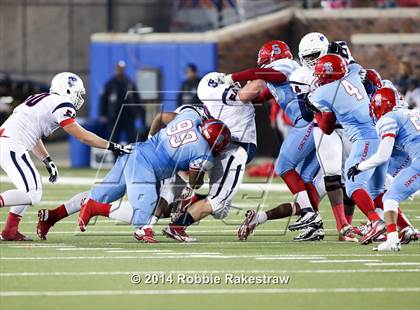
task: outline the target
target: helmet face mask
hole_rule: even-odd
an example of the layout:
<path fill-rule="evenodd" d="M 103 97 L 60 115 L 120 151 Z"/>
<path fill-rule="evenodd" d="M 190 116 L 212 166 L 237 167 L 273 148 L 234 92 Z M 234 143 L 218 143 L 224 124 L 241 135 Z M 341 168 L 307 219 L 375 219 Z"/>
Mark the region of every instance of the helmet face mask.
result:
<path fill-rule="evenodd" d="M 328 53 L 329 42 L 325 35 L 321 33 L 316 32 L 312 32 L 304 36 L 301 40 L 299 44 L 299 57 L 302 65 L 310 69 L 313 69 L 318 59 Z"/>
<path fill-rule="evenodd" d="M 68 98 L 74 106 L 76 110 L 80 109 L 84 102 L 83 96 L 85 93 L 85 89 L 82 80 L 75 74 L 68 72 L 63 72 L 56 75 L 53 79 L 51 83 L 50 92 L 55 93 L 64 97 Z"/>

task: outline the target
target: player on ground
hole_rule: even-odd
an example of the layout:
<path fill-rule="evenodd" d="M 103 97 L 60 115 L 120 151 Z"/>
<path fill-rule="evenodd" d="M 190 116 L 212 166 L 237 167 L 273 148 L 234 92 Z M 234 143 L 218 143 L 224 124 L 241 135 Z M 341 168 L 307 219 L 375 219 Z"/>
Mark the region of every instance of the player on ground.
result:
<path fill-rule="evenodd" d="M 399 172 L 392 183 L 391 187 L 385 194 L 383 198 L 384 210 L 384 216 L 387 226 L 387 240 L 374 249 L 378 251 L 400 251 L 401 246 L 399 237 L 397 231 L 397 220 L 399 204 L 420 189 L 420 112 L 407 110 L 395 110 L 397 103 L 398 97 L 394 90 L 390 88 L 382 88 L 374 94 L 371 104 L 371 109 L 377 120 L 376 129 L 381 140 L 377 151 L 367 159 L 355 164 L 349 169 L 347 174 L 349 179 L 353 179 L 362 172 L 370 170 L 380 166 L 389 161 L 394 148 L 405 151 L 411 157 L 412 161 L 410 165 Z"/>
<path fill-rule="evenodd" d="M 14 110 L 12 114 L 0 128 L 0 165 L 17 188 L 0 194 L 0 207 L 11 207 L 5 226 L 1 234 L 0 239 L 10 241 L 20 241 L 29 240 L 17 230 L 19 223 L 28 206 L 39 203 L 42 196 L 42 185 L 40 176 L 31 159 L 28 152 L 30 151 L 40 160 L 44 163 L 50 175 L 49 181 L 54 184 L 59 176 L 57 167 L 51 158 L 41 139 L 48 136 L 60 127 L 80 141 L 93 147 L 108 149 L 117 153 L 131 153 L 131 147 L 109 142 L 86 130 L 75 121 L 76 112 L 83 104 L 85 91 L 82 80 L 75 74 L 67 72 L 56 74 L 51 83 L 50 92 L 30 96 Z"/>
<path fill-rule="evenodd" d="M 83 232 L 91 218 L 99 215 L 133 224 L 137 229 L 133 235 L 138 240 L 152 243 L 156 242 L 152 228 L 153 212 L 156 206 L 158 198 L 158 187 L 161 180 L 167 179 L 179 171 L 189 171 L 189 181 L 182 196 L 189 196 L 191 191 L 202 186 L 204 174 L 214 165 L 214 158 L 229 144 L 231 135 L 227 126 L 219 120 L 211 119 L 203 122 L 201 117 L 194 111 L 190 110 L 177 116 L 167 126 L 145 142 L 135 144 L 132 154 L 119 157 L 114 166 L 104 179 L 103 183 L 93 188 L 90 198 L 83 204 L 79 217 L 79 227 Z M 130 208 L 122 208 L 117 204 L 113 205 L 110 203 L 123 197 L 126 191 L 130 204 Z"/>
<path fill-rule="evenodd" d="M 253 81 L 242 88 L 239 84 L 227 85 L 218 79 L 222 73 L 212 72 L 203 77 L 199 84 L 197 94 L 204 105 L 204 109 L 211 115 L 225 122 L 231 131 L 231 142 L 219 156 L 215 158 L 215 165 L 209 173 L 209 194 L 199 200 L 192 191 L 190 197 L 186 197 L 188 201 L 181 202 L 182 207 L 176 216 L 177 220 L 163 231 L 166 235 L 178 241 L 192 241 L 185 233 L 185 228 L 195 222 L 211 214 L 214 218 L 223 219 L 228 215 L 233 199 L 241 184 L 246 164 L 253 159 L 256 152 L 256 134 L 255 111 L 251 101 L 258 97 L 261 86 L 264 82 L 260 80 Z M 173 202 L 167 200 L 168 188 L 161 194 L 168 203 Z M 174 199 L 174 195 L 170 196 Z"/>
<path fill-rule="evenodd" d="M 262 92 L 268 94 L 265 99 L 275 98 L 293 124 L 285 140 L 282 145 L 276 162 L 275 169 L 277 175 L 281 176 L 296 199 L 292 209 L 288 208 L 285 213 L 299 214 L 297 221 L 289 226 L 290 230 L 305 229 L 300 235 L 293 239 L 297 241 L 316 240 L 322 239 L 324 235 L 321 217 L 317 211 L 318 205 L 318 196 L 313 181 L 317 170 L 318 164 L 315 154 L 315 146 L 312 133 L 314 123 L 305 121 L 302 117 L 296 95 L 293 91 L 288 80 L 291 73 L 300 67 L 294 60 L 287 44 L 281 41 L 269 41 L 263 45 L 259 51 L 257 63 L 260 68 L 246 70 L 226 76 L 225 80 L 229 83 L 258 79 L 265 79 L 267 88 Z M 263 222 L 268 219 L 265 212 L 254 212 L 247 212 L 246 221 L 250 222 L 254 221 L 256 217 L 260 217 L 259 222 Z M 307 174 L 307 178 L 303 179 L 303 171 L 315 172 L 313 175 Z M 302 166 L 300 175 L 296 169 L 300 163 Z M 238 231 L 240 240 L 242 232 Z M 279 214 L 275 210 L 272 214 Z"/>
<path fill-rule="evenodd" d="M 314 70 L 320 86 L 315 90 L 310 98 L 311 102 L 317 110 L 315 116 L 320 128 L 324 133 L 329 134 L 333 132 L 336 121 L 343 125 L 347 136 L 352 143 L 352 148 L 350 154 L 345 163 L 345 171 L 355 164 L 369 157 L 378 149 L 379 141 L 369 111 L 369 99 L 360 78 L 361 66 L 356 64 L 347 65 L 346 61 L 340 56 L 332 54 L 328 54 L 318 59 Z M 387 166 L 383 164 L 375 169 L 361 173 L 357 178 L 347 179 L 345 185 L 347 193 L 373 224 L 369 232 L 359 241 L 364 244 L 369 242 L 385 231 L 385 224 L 375 211 L 373 200 L 384 191 L 385 174 Z"/>

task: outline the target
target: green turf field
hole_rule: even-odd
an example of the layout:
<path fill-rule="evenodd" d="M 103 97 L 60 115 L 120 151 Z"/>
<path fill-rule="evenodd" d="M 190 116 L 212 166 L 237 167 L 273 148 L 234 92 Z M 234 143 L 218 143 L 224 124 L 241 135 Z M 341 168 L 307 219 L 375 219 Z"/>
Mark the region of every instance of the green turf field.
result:
<path fill-rule="evenodd" d="M 84 233 L 78 231 L 76 215 L 56 225 L 45 242 L 0 243 L 0 309 L 244 309 L 420 309 L 420 253 L 419 242 L 404 246 L 400 253 L 378 254 L 372 251 L 372 246 L 337 242 L 333 218 L 330 208 L 324 200 L 320 208 L 323 216 L 327 235 L 324 241 L 309 243 L 290 242 L 295 233 L 284 231 L 288 221 L 275 221 L 259 227 L 254 235 L 246 242 L 237 242 L 236 231 L 243 216 L 243 210 L 234 210 L 225 222 L 207 219 L 189 229 L 191 235 L 198 238 L 198 242 L 191 244 L 179 244 L 160 235 L 161 226 L 156 228 L 159 244 L 139 244 L 131 237 L 132 227 L 101 218 Z M 21 231 L 35 238 L 36 210 L 41 207 L 51 208 L 89 186 L 61 185 L 44 185 L 43 203 L 29 211 L 21 227 Z M 240 208 L 255 207 L 261 204 L 266 208 L 292 199 L 289 194 L 273 191 L 265 195 L 257 191 L 241 191 L 235 204 Z M 225 277 L 233 281 L 232 274 L 236 276 L 270 276 L 287 283 L 279 284 L 245 284 L 225 283 Z M 402 207 L 415 226 L 420 226 L 420 201 L 417 196 L 416 200 L 405 202 Z M 190 277 L 199 276 L 203 282 L 205 276 L 214 278 L 220 277 L 220 284 L 185 284 L 181 281 L 192 281 Z M 95 175 L 94 171 L 75 171 L 61 170 L 61 176 L 91 177 Z M 362 221 L 362 215 L 358 212 L 355 217 L 354 224 Z M 0 191 L 10 188 L 11 184 L 1 183 Z M 3 223 L 7 210 L 2 209 L 0 217 Z M 147 279 L 160 283 L 146 284 Z"/>

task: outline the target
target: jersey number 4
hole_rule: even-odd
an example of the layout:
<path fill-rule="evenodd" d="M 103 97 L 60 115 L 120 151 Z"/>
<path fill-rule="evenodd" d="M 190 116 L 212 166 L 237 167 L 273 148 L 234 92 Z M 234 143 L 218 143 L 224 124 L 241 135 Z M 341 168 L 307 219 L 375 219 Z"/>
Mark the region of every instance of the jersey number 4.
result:
<path fill-rule="evenodd" d="M 190 130 L 193 128 L 193 122 L 190 120 L 185 120 L 179 122 L 172 126 L 167 128 L 166 130 L 166 134 L 170 137 L 169 139 L 170 143 L 173 148 L 177 148 L 186 144 L 196 141 L 198 138 L 197 134 L 194 130 Z"/>
<path fill-rule="evenodd" d="M 348 81 L 347 80 L 343 80 L 341 83 L 346 91 L 350 96 L 355 96 L 357 100 L 361 100 L 364 98 L 362 94 L 360 93 L 359 89 Z"/>

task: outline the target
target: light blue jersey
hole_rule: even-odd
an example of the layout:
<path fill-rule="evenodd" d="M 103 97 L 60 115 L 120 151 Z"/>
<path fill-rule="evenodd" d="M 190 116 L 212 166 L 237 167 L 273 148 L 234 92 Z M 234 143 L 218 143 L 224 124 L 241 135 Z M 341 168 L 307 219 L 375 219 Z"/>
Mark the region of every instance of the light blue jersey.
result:
<path fill-rule="evenodd" d="M 175 116 L 177 117 L 154 136 L 145 142 L 135 144 L 132 154 L 120 155 L 115 164 L 101 183 L 97 184 L 92 190 L 91 199 L 103 203 L 111 203 L 123 197 L 126 192 L 133 211 L 132 224 L 139 227 L 148 224 L 157 203 L 159 191 L 160 181 L 170 177 L 180 170 L 208 170 L 212 165 L 214 160 L 209 145 L 200 132 L 199 125 L 203 122 L 201 116 L 195 111 L 191 109 Z"/>
<path fill-rule="evenodd" d="M 391 111 L 380 118 L 376 125 L 377 134 L 382 138 L 390 136 L 395 138 L 394 148 L 404 151 L 413 159 L 420 158 L 420 111 L 416 110 L 410 110 L 400 109 L 402 110 Z"/>
<path fill-rule="evenodd" d="M 349 139 L 353 142 L 357 140 L 372 139 L 376 139 L 377 135 L 375 130 L 373 121 L 370 115 L 369 108 L 370 100 L 360 79 L 359 72 L 363 67 L 357 64 L 353 64 L 349 66 L 349 72 L 344 78 L 322 86 L 315 90 L 309 99 L 316 108 L 322 112 L 334 112 L 338 123 L 342 124 Z"/>
<path fill-rule="evenodd" d="M 156 174 L 159 179 L 164 179 L 172 176 L 178 170 L 186 171 L 190 169 L 197 170 L 208 165 L 211 166 L 214 160 L 208 143 L 201 134 L 199 130 L 199 125 L 203 122 L 200 116 L 195 110 L 188 110 L 178 114 L 176 118 L 168 124 L 166 128 L 161 130 L 144 144 L 147 144 L 147 158 L 149 162 L 154 169 Z"/>

